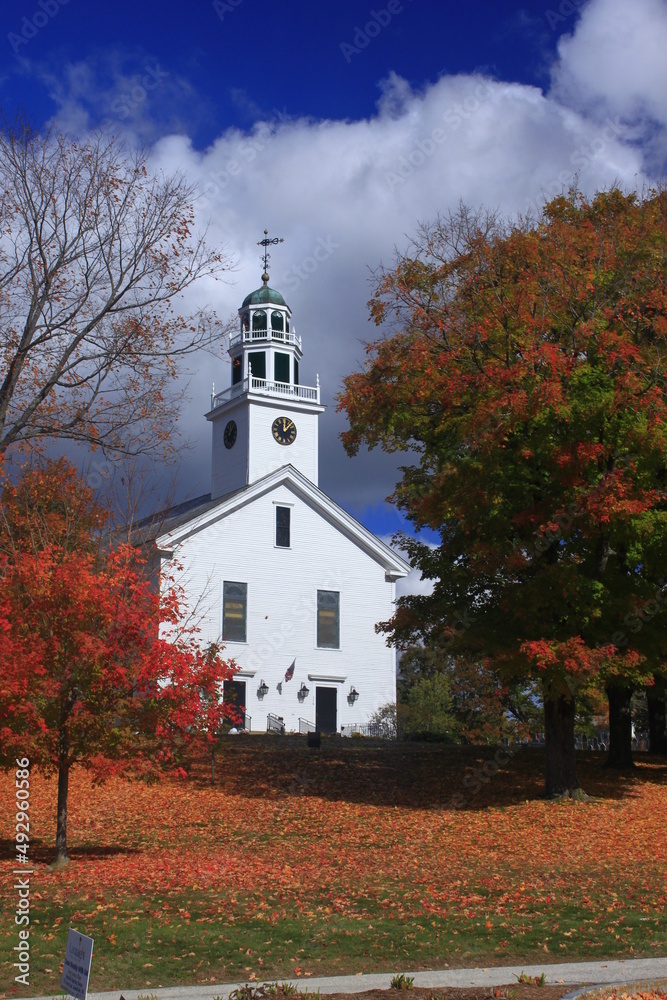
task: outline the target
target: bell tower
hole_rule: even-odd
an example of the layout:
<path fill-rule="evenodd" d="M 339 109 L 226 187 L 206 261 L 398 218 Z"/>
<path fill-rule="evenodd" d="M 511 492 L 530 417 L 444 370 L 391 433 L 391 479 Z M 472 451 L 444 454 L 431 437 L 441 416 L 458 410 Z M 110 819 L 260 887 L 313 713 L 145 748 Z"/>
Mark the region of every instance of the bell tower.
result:
<path fill-rule="evenodd" d="M 326 409 L 320 402 L 319 376 L 314 387 L 300 383 L 300 365 L 302 358 L 302 342 L 293 325 L 291 310 L 280 293 L 269 286 L 268 246 L 284 242 L 278 238 L 269 239 L 265 229 L 263 239 L 257 244 L 263 247 L 262 286 L 246 296 L 239 311 L 239 329 L 230 341 L 231 385 L 220 393 L 212 392 L 210 409 L 206 416 L 212 425 L 212 475 L 211 494 L 214 499 L 253 483 L 275 469 L 291 463 L 316 486 L 318 481 L 318 415 Z"/>

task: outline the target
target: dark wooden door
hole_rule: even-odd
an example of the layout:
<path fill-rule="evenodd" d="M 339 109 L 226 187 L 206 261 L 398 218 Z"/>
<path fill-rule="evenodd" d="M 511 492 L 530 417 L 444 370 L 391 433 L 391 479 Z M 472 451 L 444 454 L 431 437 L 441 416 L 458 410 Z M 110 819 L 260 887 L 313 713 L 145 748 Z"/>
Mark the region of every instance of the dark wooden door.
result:
<path fill-rule="evenodd" d="M 225 702 L 231 704 L 237 709 L 241 716 L 240 726 L 245 728 L 246 690 L 246 682 L 239 680 L 224 681 L 224 698 Z"/>
<path fill-rule="evenodd" d="M 333 688 L 317 686 L 316 689 L 316 730 L 323 733 L 337 733 L 337 689 Z"/>

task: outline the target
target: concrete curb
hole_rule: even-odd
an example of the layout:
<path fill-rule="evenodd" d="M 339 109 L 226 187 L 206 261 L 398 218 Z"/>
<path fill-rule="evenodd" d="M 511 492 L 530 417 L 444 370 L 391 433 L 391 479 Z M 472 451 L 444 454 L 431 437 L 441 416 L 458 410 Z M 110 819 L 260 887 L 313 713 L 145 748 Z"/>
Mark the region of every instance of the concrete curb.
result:
<path fill-rule="evenodd" d="M 538 977 L 544 972 L 548 984 L 582 985 L 588 983 L 587 990 L 578 990 L 568 996 L 573 997 L 602 985 L 617 984 L 621 982 L 651 982 L 667 978 L 667 957 L 650 959 L 612 960 L 605 962 L 588 962 L 535 965 L 488 967 L 481 969 L 456 969 L 415 972 L 403 970 L 414 979 L 414 986 L 431 988 L 442 987 L 476 987 L 514 985 L 523 971 L 527 976 Z M 228 1000 L 230 993 L 245 983 L 225 983 L 214 985 L 182 986 L 163 988 L 145 987 L 139 990 L 127 989 L 88 994 L 88 1000 L 119 1000 L 121 993 L 126 1000 L 138 1000 L 140 995 L 144 997 L 156 996 L 160 1000 L 213 1000 L 217 997 Z M 393 972 L 346 976 L 320 977 L 277 980 L 291 982 L 301 991 L 319 991 L 323 994 L 338 993 L 359 993 L 373 989 L 390 989 Z M 47 996 L 35 997 L 27 1000 L 48 1000 L 61 995 L 57 990 Z"/>

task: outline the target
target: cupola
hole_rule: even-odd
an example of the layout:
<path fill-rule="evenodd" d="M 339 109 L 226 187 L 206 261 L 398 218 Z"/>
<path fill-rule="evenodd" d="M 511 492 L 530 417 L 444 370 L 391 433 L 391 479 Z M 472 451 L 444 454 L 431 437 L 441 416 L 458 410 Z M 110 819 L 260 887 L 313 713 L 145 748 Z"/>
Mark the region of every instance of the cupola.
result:
<path fill-rule="evenodd" d="M 277 238 L 269 239 L 266 229 L 259 245 L 264 248 L 262 286 L 247 295 L 238 311 L 239 325 L 229 344 L 231 364 L 231 384 L 221 392 L 212 391 L 210 412 L 206 415 L 213 425 L 212 497 L 216 497 L 252 482 L 268 471 L 288 463 L 299 469 L 312 483 L 317 484 L 317 418 L 324 408 L 320 402 L 319 376 L 314 386 L 302 385 L 300 379 L 302 344 L 294 329 L 291 310 L 280 292 L 269 286 L 267 246 L 284 241 Z"/>

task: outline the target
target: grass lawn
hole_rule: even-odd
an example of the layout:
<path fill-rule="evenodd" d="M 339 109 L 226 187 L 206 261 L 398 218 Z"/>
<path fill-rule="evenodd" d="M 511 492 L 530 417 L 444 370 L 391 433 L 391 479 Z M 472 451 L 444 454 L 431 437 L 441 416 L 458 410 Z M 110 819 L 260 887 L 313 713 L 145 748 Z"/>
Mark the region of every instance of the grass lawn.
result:
<path fill-rule="evenodd" d="M 321 750 L 308 750 L 302 738 L 230 737 L 218 754 L 214 788 L 204 767 L 188 779 L 166 778 L 151 786 L 115 779 L 95 788 L 82 770 L 70 778 L 69 867 L 50 869 L 55 833 L 55 782 L 31 774 L 31 987 L 13 989 L 12 947 L 19 942 L 15 925 L 13 775 L 0 776 L 1 956 L 0 995 L 57 994 L 69 925 L 96 939 L 90 990 L 132 988 L 371 971 L 667 955 L 667 760 L 645 757 L 631 774 L 606 773 L 601 754 L 580 755 L 580 780 L 591 796 L 589 803 L 548 803 L 541 799 L 543 755 L 540 749 L 520 749 L 496 771 L 492 749 L 373 743 L 359 740 L 324 739 Z"/>

